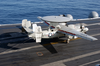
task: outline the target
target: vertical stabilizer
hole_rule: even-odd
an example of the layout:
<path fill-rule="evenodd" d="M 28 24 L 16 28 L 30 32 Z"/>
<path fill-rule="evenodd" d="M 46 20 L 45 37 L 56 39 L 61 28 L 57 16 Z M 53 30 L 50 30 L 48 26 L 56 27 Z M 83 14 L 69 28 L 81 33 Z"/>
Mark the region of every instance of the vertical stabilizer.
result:
<path fill-rule="evenodd" d="M 32 27 L 33 25 L 33 32 L 36 32 L 37 24 L 33 24 Z"/>
<path fill-rule="evenodd" d="M 33 31 L 35 34 L 36 43 L 42 42 L 41 41 L 42 35 L 42 31 L 41 26 L 37 26 L 37 24 L 33 24 Z"/>
<path fill-rule="evenodd" d="M 27 21 L 27 19 L 23 19 L 25 20 L 22 20 L 22 27 L 29 33 L 33 32 L 32 31 L 32 28 L 31 21 Z"/>

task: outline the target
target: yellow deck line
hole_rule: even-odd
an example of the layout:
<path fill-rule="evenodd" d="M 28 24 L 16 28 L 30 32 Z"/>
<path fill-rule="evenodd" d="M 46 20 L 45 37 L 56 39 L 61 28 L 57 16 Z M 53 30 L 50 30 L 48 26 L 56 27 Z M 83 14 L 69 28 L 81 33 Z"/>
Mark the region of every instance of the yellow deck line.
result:
<path fill-rule="evenodd" d="M 53 42 L 47 44 L 43 44 L 43 46 L 51 45 L 52 43 L 52 45 L 55 44 L 66 42 L 66 40 L 61 40 L 63 41 Z M 82 38 L 77 38 L 75 39 L 71 39 L 70 41 L 81 39 Z"/>

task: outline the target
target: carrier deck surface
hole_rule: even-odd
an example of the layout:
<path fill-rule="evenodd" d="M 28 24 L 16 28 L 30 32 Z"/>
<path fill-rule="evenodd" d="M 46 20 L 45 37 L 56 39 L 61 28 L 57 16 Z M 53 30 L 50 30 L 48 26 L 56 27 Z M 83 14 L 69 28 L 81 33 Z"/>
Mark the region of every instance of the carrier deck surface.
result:
<path fill-rule="evenodd" d="M 58 39 L 54 39 L 42 40 L 42 43 L 36 43 L 35 40 L 29 39 L 25 33 L 22 33 L 21 28 L 21 24 L 17 24 L 11 25 L 0 26 L 0 66 L 95 66 L 96 64 L 100 64 L 100 20 L 93 20 L 95 21 L 91 22 L 86 21 L 85 23 L 90 30 L 87 32 L 88 34 L 93 36 L 97 38 L 98 38 L 98 40 L 93 42 L 86 40 L 78 38 L 79 39 L 71 40 L 69 44 L 66 44 L 64 40 Z M 38 24 L 41 25 L 43 29 L 46 29 L 47 26 L 43 24 Z"/>

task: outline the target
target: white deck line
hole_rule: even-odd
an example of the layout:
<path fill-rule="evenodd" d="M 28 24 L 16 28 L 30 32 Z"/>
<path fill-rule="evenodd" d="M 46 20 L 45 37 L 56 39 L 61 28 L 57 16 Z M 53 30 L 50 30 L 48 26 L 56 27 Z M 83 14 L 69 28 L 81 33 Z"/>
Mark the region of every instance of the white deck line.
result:
<path fill-rule="evenodd" d="M 31 49 L 36 48 L 42 47 L 42 45 L 36 45 L 38 46 L 33 46 L 29 47 L 16 50 L 6 51 L 0 53 L 0 55 L 7 54 L 11 53 L 16 52 L 27 50 Z"/>
<path fill-rule="evenodd" d="M 78 56 L 66 59 L 62 60 L 49 63 L 42 65 L 40 66 L 61 66 L 58 64 L 63 64 L 65 62 L 73 61 L 74 60 L 84 58 L 90 56 L 95 55 L 100 53 L 100 49 L 99 51 L 96 51 L 85 54 Z M 65 66 L 64 64 L 63 66 Z"/>
<path fill-rule="evenodd" d="M 15 24 L 0 24 L 0 26 L 4 26 L 15 25 L 21 25 L 23 23 L 17 23 Z M 42 22 L 33 22 L 31 23 L 36 23 L 36 24 L 40 23 L 44 23 Z"/>
<path fill-rule="evenodd" d="M 85 66 L 93 63 L 98 62 L 100 61 L 100 59 L 93 61 L 80 65 L 78 66 Z"/>
<path fill-rule="evenodd" d="M 0 26 L 4 26 L 15 25 L 21 25 L 21 23 L 17 23 L 15 24 L 0 24 Z M 100 25 L 100 23 L 98 23 L 88 24 L 82 23 L 86 26 L 91 26 L 96 25 Z M 44 23 L 42 22 L 33 22 L 31 23 L 36 23 L 36 24 L 40 23 Z"/>

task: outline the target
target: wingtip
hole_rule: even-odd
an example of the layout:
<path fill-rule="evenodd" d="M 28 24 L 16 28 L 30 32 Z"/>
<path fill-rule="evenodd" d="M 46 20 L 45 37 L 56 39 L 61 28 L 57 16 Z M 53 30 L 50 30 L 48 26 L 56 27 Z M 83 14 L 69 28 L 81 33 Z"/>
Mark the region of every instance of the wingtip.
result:
<path fill-rule="evenodd" d="M 94 41 L 99 40 L 96 38 L 91 41 Z"/>

